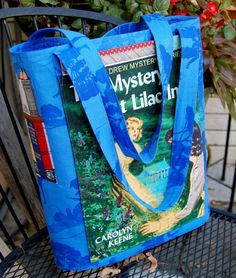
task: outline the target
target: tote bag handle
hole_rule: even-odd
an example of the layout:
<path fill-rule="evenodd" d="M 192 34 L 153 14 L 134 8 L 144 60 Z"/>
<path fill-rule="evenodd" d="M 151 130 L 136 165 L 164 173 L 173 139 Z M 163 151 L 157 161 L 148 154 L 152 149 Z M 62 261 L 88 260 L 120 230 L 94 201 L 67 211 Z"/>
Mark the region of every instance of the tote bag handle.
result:
<path fill-rule="evenodd" d="M 162 104 L 159 118 L 156 129 L 149 141 L 140 153 L 136 149 L 129 135 L 125 120 L 118 100 L 107 72 L 100 58 L 97 54 L 92 56 L 88 56 L 87 62 L 90 70 L 94 72 L 94 79 L 101 94 L 103 101 L 112 129 L 116 141 L 125 155 L 146 164 L 152 162 L 155 158 L 156 155 L 160 132 L 164 107 L 164 100 L 166 94 L 162 96 Z M 162 88 L 162 92 L 166 92 L 171 71 L 173 47 L 173 38 L 171 28 L 166 20 L 159 20 L 156 28 L 156 32 L 166 34 L 158 37 L 158 45 L 165 45 L 165 52 L 160 52 L 158 47 L 158 61 L 165 61 L 165 63 L 158 62 L 160 70 Z M 33 40 L 42 37 L 51 32 L 60 31 L 69 39 L 71 45 L 78 47 L 77 41 L 80 39 L 80 46 L 83 40 L 88 41 L 87 37 L 81 34 L 76 35 L 76 33 L 71 34 L 70 31 L 51 28 L 46 29 L 42 29 L 30 36 L 29 40 Z M 95 72 L 97 64 L 100 67 L 99 72 Z M 94 53 L 96 51 L 94 46 L 91 45 Z M 159 15 L 158 18 L 165 18 Z"/>
<path fill-rule="evenodd" d="M 167 187 L 164 199 L 158 208 L 160 210 L 165 210 L 175 205 L 182 193 L 187 175 L 189 164 L 189 160 L 191 149 L 197 98 L 197 90 L 200 97 L 203 95 L 202 84 L 202 78 L 198 75 L 202 73 L 200 66 L 202 61 L 201 54 L 201 41 L 199 19 L 192 17 L 169 17 L 180 37 L 181 41 L 181 58 L 180 75 L 178 89 L 178 94 L 175 113 L 174 124 L 170 173 L 168 177 Z M 172 53 L 170 57 L 167 49 L 171 49 L 167 42 L 173 42 L 170 40 L 168 41 L 164 29 L 160 30 L 160 22 L 169 20 L 157 14 L 143 16 L 142 18 L 148 26 L 155 41 L 157 57 L 165 57 L 165 59 L 158 58 L 158 63 L 160 71 L 162 86 L 162 111 L 160 117 L 162 123 L 162 118 L 166 96 L 166 91 L 172 64 Z M 116 27 L 118 33 L 125 33 L 124 29 Z M 110 35 L 114 34 L 111 31 Z"/>
<path fill-rule="evenodd" d="M 182 109 L 182 117 L 179 115 L 181 125 L 176 125 L 177 119 L 175 119 L 175 126 L 173 141 L 173 152 L 171 160 L 171 170 L 167 185 L 167 191 L 164 199 L 158 207 L 154 208 L 140 199 L 130 187 L 126 179 L 120 166 L 113 139 L 112 132 L 106 113 L 102 98 L 102 93 L 99 93 L 94 82 L 94 74 L 99 75 L 100 68 L 94 62 L 100 58 L 91 41 L 83 35 L 68 31 L 57 29 L 46 29 L 40 33 L 44 35 L 53 31 L 59 31 L 65 34 L 69 39 L 73 47 L 58 54 L 73 82 L 94 132 L 104 154 L 111 168 L 118 179 L 131 194 L 143 205 L 149 209 L 156 212 L 160 211 L 164 211 L 173 206 L 179 198 L 182 192 L 188 168 L 188 163 L 192 140 L 192 134 L 196 102 L 196 96 L 199 61 L 199 43 L 194 44 L 195 40 L 190 40 L 191 36 L 195 37 L 199 35 L 197 31 L 198 27 L 198 23 L 195 19 L 190 21 L 186 24 L 186 20 L 178 29 L 180 34 L 182 47 L 182 57 L 186 58 L 190 53 L 193 61 L 186 59 L 186 63 L 182 62 L 181 65 L 180 83 L 179 88 L 187 88 L 184 84 L 186 79 L 185 74 L 186 70 L 190 72 L 188 80 L 191 81 L 193 93 L 192 101 L 189 105 L 189 98 L 184 99 L 177 98 L 177 103 L 185 104 Z M 31 39 L 40 38 L 39 30 L 36 36 L 32 36 Z M 192 80 L 194 71 L 196 74 L 196 82 Z M 183 136 L 187 138 L 183 147 Z M 73 35 L 71 40 L 70 38 L 71 32 Z M 190 51 L 194 50 L 194 56 Z M 183 161 L 179 162 L 181 157 Z M 90 57 L 89 61 L 86 57 Z M 188 120 L 186 125 L 186 118 Z M 179 126 L 177 130 L 176 126 Z"/>

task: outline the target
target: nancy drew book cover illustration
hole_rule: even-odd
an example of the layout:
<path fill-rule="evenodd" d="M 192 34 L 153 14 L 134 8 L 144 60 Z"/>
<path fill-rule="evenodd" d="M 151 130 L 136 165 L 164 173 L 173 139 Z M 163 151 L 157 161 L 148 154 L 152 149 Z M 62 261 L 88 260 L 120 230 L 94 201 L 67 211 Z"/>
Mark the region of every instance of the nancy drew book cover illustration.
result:
<path fill-rule="evenodd" d="M 197 185 L 199 189 L 195 192 L 192 184 L 198 180 L 199 175 L 204 175 L 203 166 L 203 159 L 201 143 L 201 128 L 198 113 L 195 119 L 193 142 L 188 173 L 183 193 L 179 201 L 170 211 L 163 213 L 154 213 L 143 206 L 129 193 L 124 188 L 113 175 L 98 145 L 84 113 L 82 106 L 68 76 L 64 73 L 60 78 L 61 89 L 64 108 L 67 120 L 79 184 L 80 194 L 90 254 L 93 262 L 143 243 L 147 240 L 177 228 L 192 219 L 202 215 L 204 209 L 202 191 L 203 185 Z M 161 87 L 154 42 L 150 41 L 130 46 L 101 51 L 100 54 L 108 72 L 115 91 L 119 100 L 122 112 L 125 118 L 130 137 L 139 153 L 150 139 L 157 125 L 162 99 Z M 173 66 L 165 104 L 164 113 L 157 154 L 153 162 L 145 165 L 125 156 L 116 143 L 116 148 L 123 171 L 130 186 L 141 200 L 156 208 L 163 199 L 166 188 L 170 166 L 171 152 L 171 143 L 176 100 L 178 93 L 178 85 L 180 61 L 180 49 L 176 49 L 174 53 Z"/>

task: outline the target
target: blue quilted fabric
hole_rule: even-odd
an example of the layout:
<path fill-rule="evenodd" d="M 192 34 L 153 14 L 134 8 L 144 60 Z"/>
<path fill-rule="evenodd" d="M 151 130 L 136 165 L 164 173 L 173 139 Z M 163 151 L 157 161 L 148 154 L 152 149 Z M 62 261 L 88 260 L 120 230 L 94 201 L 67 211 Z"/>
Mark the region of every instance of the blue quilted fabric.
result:
<path fill-rule="evenodd" d="M 141 23 L 128 23 L 119 26 L 110 31 L 102 38 L 91 40 L 79 33 L 70 31 L 50 28 L 37 31 L 24 43 L 11 48 L 11 55 L 13 64 L 18 77 L 21 67 L 25 70 L 31 81 L 39 114 L 43 118 L 52 154 L 57 177 L 57 185 L 39 176 L 38 180 L 44 211 L 57 265 L 62 269 L 71 270 L 82 270 L 112 264 L 176 237 L 196 228 L 205 223 L 209 215 L 206 186 L 205 180 L 205 209 L 203 215 L 161 235 L 153 235 L 144 242 L 135 246 L 94 262 L 91 261 L 81 203 L 78 178 L 76 173 L 72 149 L 59 86 L 58 79 L 61 75 L 60 61 L 66 69 L 77 92 L 90 125 L 113 174 L 135 200 L 152 213 L 161 213 L 172 209 L 182 194 L 189 167 L 189 163 L 197 102 L 200 108 L 200 120 L 202 128 L 202 145 L 205 146 L 204 111 L 204 100 L 202 62 L 202 49 L 199 19 L 194 17 L 165 17 L 153 14 L 141 17 Z M 120 105 L 98 51 L 143 42 L 154 38 L 162 87 L 162 101 L 160 115 L 155 131 L 149 141 L 139 154 L 129 136 L 126 124 Z M 181 60 L 179 84 L 179 91 L 175 111 L 170 173 L 168 179 L 165 196 L 159 206 L 154 207 L 140 199 L 127 181 L 119 161 L 115 146 L 116 142 L 124 154 L 129 157 L 144 164 L 150 163 L 157 156 L 160 131 L 162 127 L 166 97 L 172 66 L 174 43 L 173 35 L 179 35 L 181 43 Z M 45 38 L 51 31 L 58 31 L 64 34 L 66 38 Z"/>

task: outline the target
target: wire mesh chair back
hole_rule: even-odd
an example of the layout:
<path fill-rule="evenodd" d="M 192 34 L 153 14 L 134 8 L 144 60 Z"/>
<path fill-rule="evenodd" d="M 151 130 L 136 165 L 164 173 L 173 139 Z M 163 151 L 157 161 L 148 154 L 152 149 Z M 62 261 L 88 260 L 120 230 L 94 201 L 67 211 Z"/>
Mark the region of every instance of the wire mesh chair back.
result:
<path fill-rule="evenodd" d="M 31 8 L 10 8 L 0 9 L 1 33 L 1 66 L 0 89 L 0 95 L 2 100 L 0 103 L 1 111 L 7 111 L 10 122 L 14 130 L 20 149 L 22 155 L 21 159 L 25 161 L 31 178 L 32 183 L 27 185 L 28 187 L 34 187 L 39 195 L 35 175 L 24 143 L 22 139 L 22 135 L 19 129 L 19 125 L 9 100 L 8 93 L 5 88 L 6 75 L 5 70 L 6 63 L 5 58 L 7 54 L 4 52 L 3 41 L 5 32 L 7 40 L 8 48 L 26 36 L 18 34 L 22 31 L 18 24 L 20 19 L 27 20 L 30 25 L 30 30 L 27 30 L 27 35 L 34 31 L 44 27 L 74 28 L 78 28 L 83 34 L 96 36 L 96 29 L 99 25 L 99 28 L 105 31 L 123 22 L 121 19 L 116 18 L 102 14 L 89 11 L 73 9 L 59 8 L 33 7 Z M 12 196 L 11 192 L 4 190 L 0 183 L 0 194 L 1 198 L 0 209 L 0 232 L 5 241 L 12 249 L 16 248 L 16 244 L 11 233 L 9 232 L 3 217 L 1 217 L 1 211 L 5 209 L 11 216 L 11 221 L 16 225 L 18 234 L 19 232 L 23 240 L 28 239 L 29 234 L 19 217 L 18 208 L 14 207 L 12 203 Z M 0 160 L 2 155 L 7 163 L 16 184 L 17 188 L 26 208 L 35 231 L 37 231 L 41 228 L 35 216 L 33 207 L 28 200 L 21 182 L 18 177 L 15 167 L 3 138 L 5 132 L 0 132 Z M 4 257 L 2 253 L 0 253 L 0 260 Z M 25 26 L 24 22 L 20 27 Z"/>

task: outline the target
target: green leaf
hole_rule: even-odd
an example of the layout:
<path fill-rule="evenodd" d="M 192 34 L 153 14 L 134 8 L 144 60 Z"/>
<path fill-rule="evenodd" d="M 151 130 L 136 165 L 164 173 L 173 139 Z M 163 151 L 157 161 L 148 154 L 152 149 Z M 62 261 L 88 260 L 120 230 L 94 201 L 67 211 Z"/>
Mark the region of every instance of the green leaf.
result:
<path fill-rule="evenodd" d="M 230 114 L 235 121 L 236 121 L 236 102 L 235 97 L 233 91 L 234 90 L 235 93 L 235 89 L 234 89 L 232 90 L 231 90 L 227 93 L 226 100 L 228 109 Z"/>
<path fill-rule="evenodd" d="M 212 79 L 214 87 L 217 93 L 217 94 L 219 97 L 223 107 L 225 108 L 225 99 L 221 89 L 218 83 L 219 75 L 216 77 L 217 74 L 215 74 L 214 76 L 213 74 L 213 79 Z"/>
<path fill-rule="evenodd" d="M 35 0 L 21 0 L 20 3 L 21 6 L 26 7 L 34 7 L 35 5 Z"/>
<path fill-rule="evenodd" d="M 236 88 L 236 81 L 232 80 L 227 77 L 223 75 L 222 74 L 221 78 L 224 83 L 233 88 Z"/>
<path fill-rule="evenodd" d="M 127 8 L 129 13 L 133 15 L 134 14 L 136 13 L 139 7 L 138 3 L 134 2 L 132 2 Z"/>
<path fill-rule="evenodd" d="M 45 4 L 49 4 L 53 6 L 55 6 L 59 4 L 59 1 L 55 0 L 41 0 L 39 1 Z"/>
<path fill-rule="evenodd" d="M 234 18 L 231 22 L 234 27 L 236 28 L 236 20 Z"/>
<path fill-rule="evenodd" d="M 228 26 L 227 25 L 224 29 L 224 35 L 226 39 L 231 41 L 236 38 L 236 30 L 231 28 Z"/>
<path fill-rule="evenodd" d="M 220 7 L 220 10 L 225 10 L 230 6 L 232 5 L 232 1 L 230 0 L 226 0 L 222 1 L 222 3 Z"/>
<path fill-rule="evenodd" d="M 137 0 L 135 1 L 141 4 L 148 4 L 149 2 L 149 0 Z"/>
<path fill-rule="evenodd" d="M 167 14 L 167 10 L 168 10 L 170 4 L 170 0 L 155 0 L 154 3 L 153 8 L 155 12 L 160 12 L 164 14 Z"/>
<path fill-rule="evenodd" d="M 93 31 L 91 35 L 92 35 L 91 37 L 95 38 L 100 37 L 105 33 L 106 27 L 105 23 L 101 23 L 96 25 L 95 24 Z"/>
<path fill-rule="evenodd" d="M 125 5 L 128 7 L 134 3 L 136 2 L 133 0 L 126 0 Z"/>
<path fill-rule="evenodd" d="M 236 88 L 234 89 L 233 90 L 232 88 L 231 93 L 234 99 L 236 99 Z"/>
<path fill-rule="evenodd" d="M 220 78 L 218 81 L 218 84 L 220 88 L 224 98 L 225 98 L 225 96 L 227 93 L 227 88 L 224 82 L 224 80 L 223 82 Z"/>
<path fill-rule="evenodd" d="M 103 7 L 100 0 L 96 0 L 92 1 L 92 3 L 91 8 L 96 11 L 100 11 Z"/>
<path fill-rule="evenodd" d="M 82 24 L 81 19 L 77 19 L 73 21 L 71 25 L 72 27 L 78 30 L 80 30 L 82 28 Z"/>
<path fill-rule="evenodd" d="M 204 0 L 196 0 L 199 6 L 201 7 L 205 7 L 206 3 L 206 1 Z"/>
<path fill-rule="evenodd" d="M 141 4 L 140 7 L 140 9 L 144 14 L 153 13 L 153 7 L 147 4 Z"/>
<path fill-rule="evenodd" d="M 221 57 L 227 61 L 228 65 L 233 64 L 234 64 L 234 60 L 236 59 L 236 54 L 235 56 L 236 52 L 234 51 L 236 51 L 233 47 L 232 50 L 230 47 L 227 47 L 220 49 L 218 52 L 219 57 Z"/>
<path fill-rule="evenodd" d="M 185 5 L 184 5 L 180 3 L 179 2 L 178 7 L 179 9 L 183 10 L 185 7 Z"/>
<path fill-rule="evenodd" d="M 62 7 L 65 8 L 69 8 L 70 7 L 68 2 L 63 1 Z"/>
<path fill-rule="evenodd" d="M 105 0 L 101 0 L 101 5 L 104 7 L 109 7 L 110 6 L 110 2 Z M 116 4 L 115 4 L 116 6 L 118 5 Z"/>
<path fill-rule="evenodd" d="M 139 11 L 134 14 L 136 15 L 134 15 L 132 20 L 135 21 L 139 21 L 140 17 L 144 14 L 140 11 Z"/>
<path fill-rule="evenodd" d="M 113 5 L 110 5 L 106 8 L 108 9 L 104 11 L 105 14 L 116 17 L 121 18 L 122 14 L 124 11 L 119 7 L 115 4 L 111 4 Z"/>

